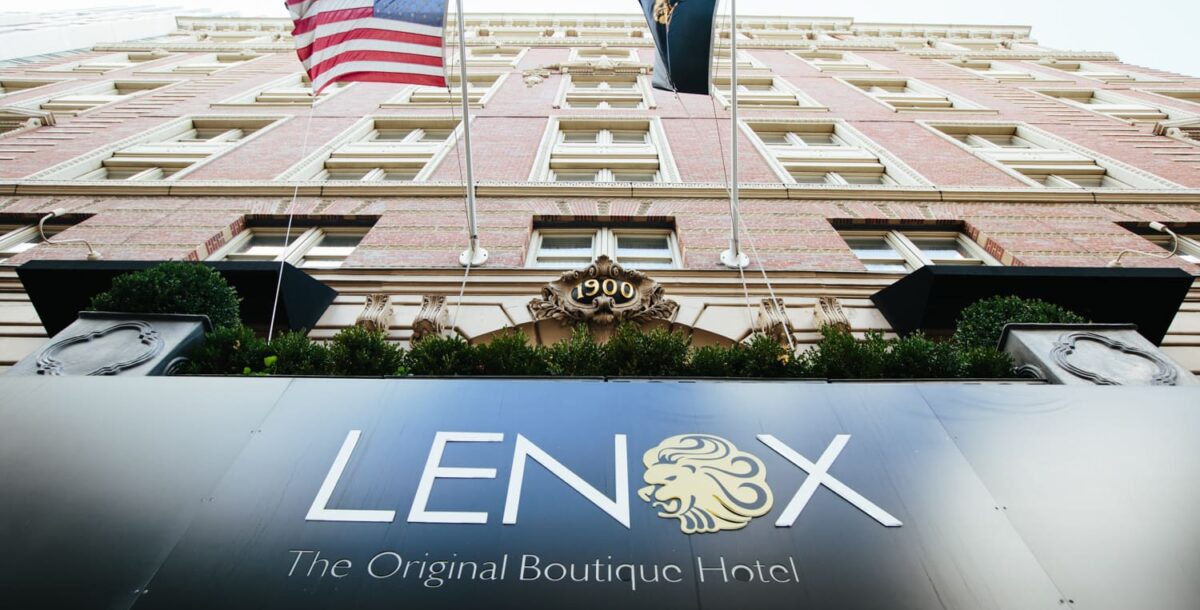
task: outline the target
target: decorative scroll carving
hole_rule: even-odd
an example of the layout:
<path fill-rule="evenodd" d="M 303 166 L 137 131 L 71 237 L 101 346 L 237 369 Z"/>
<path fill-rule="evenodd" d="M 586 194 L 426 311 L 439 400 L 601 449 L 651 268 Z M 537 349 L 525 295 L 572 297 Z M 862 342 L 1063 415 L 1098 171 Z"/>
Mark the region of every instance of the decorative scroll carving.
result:
<path fill-rule="evenodd" d="M 611 325 L 623 322 L 641 323 L 651 320 L 673 320 L 680 305 L 664 297 L 664 288 L 641 272 L 624 268 L 603 254 L 585 269 L 564 272 L 561 277 L 543 288 L 541 298 L 532 299 L 528 308 L 535 320 L 556 320 L 565 326 L 586 323 L 600 325 Z"/>
<path fill-rule="evenodd" d="M 538 68 L 523 70 L 523 80 L 527 87 L 532 87 L 545 81 L 551 75 L 551 71 L 542 67 Z"/>
<path fill-rule="evenodd" d="M 787 337 L 795 331 L 787 315 L 783 299 L 762 299 L 758 314 L 757 330 L 774 338 L 781 343 L 787 341 Z"/>
<path fill-rule="evenodd" d="M 36 370 L 39 375 L 60 376 L 65 374 L 64 364 L 60 356 L 72 347 L 84 344 L 120 331 L 137 331 L 137 341 L 146 348 L 131 357 L 101 366 L 85 374 L 93 376 L 113 375 L 149 361 L 162 351 L 164 343 L 157 331 L 146 322 L 130 320 L 122 322 L 83 334 L 65 338 L 50 345 L 43 349 L 36 360 Z M 129 350 L 122 349 L 112 352 L 116 354 L 127 354 Z"/>
<path fill-rule="evenodd" d="M 1178 381 L 1178 373 L 1174 366 L 1157 354 L 1100 334 L 1091 332 L 1075 332 L 1062 335 L 1054 344 L 1051 356 L 1056 364 L 1072 375 L 1099 385 L 1124 385 L 1121 381 L 1109 378 L 1097 372 L 1086 369 L 1071 361 L 1070 356 L 1075 354 L 1078 342 L 1091 341 L 1121 353 L 1146 360 L 1156 368 L 1150 378 L 1150 385 L 1163 386 L 1175 386 Z"/>
<path fill-rule="evenodd" d="M 447 324 L 446 296 L 424 296 L 422 300 L 422 306 L 415 319 L 412 326 L 413 331 L 412 338 L 415 342 L 427 336 L 440 334 Z"/>
<path fill-rule="evenodd" d="M 371 294 L 366 297 L 366 301 L 363 309 L 357 317 L 355 324 L 368 330 L 385 332 L 389 330 L 393 313 L 390 296 L 385 294 Z"/>
<path fill-rule="evenodd" d="M 847 332 L 851 331 L 851 324 L 843 308 L 839 299 L 835 297 L 819 297 L 814 306 L 814 321 L 817 328 L 830 327 Z"/>

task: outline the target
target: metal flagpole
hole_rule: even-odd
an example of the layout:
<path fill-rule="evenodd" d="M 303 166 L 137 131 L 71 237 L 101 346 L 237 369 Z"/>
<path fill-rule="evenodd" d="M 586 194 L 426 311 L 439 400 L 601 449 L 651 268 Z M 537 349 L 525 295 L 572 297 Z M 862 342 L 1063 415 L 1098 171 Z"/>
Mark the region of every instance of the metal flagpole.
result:
<path fill-rule="evenodd" d="M 730 196 L 731 234 L 730 249 L 721 254 L 720 259 L 727 268 L 742 269 L 749 265 L 749 258 L 740 250 L 739 227 L 739 210 L 738 155 L 738 82 L 736 0 L 731 0 L 731 48 L 730 53 L 731 75 L 730 83 L 731 93 L 731 183 Z"/>
<path fill-rule="evenodd" d="M 469 238 L 469 247 L 460 256 L 460 264 L 469 268 L 482 265 L 487 261 L 488 252 L 479 245 L 478 231 L 476 215 L 476 191 L 473 175 L 473 161 L 471 141 L 471 129 L 469 109 L 469 82 L 467 74 L 467 58 L 465 50 L 466 41 L 465 32 L 465 17 L 462 0 L 456 0 L 458 16 L 457 20 L 460 74 L 460 81 L 462 112 L 464 127 L 464 144 L 466 152 L 467 209 Z"/>

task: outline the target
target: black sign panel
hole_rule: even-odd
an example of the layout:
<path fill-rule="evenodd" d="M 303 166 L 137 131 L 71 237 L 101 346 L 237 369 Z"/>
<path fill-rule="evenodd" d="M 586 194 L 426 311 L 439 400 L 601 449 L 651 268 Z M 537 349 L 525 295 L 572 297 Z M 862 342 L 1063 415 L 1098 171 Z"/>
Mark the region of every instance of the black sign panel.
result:
<path fill-rule="evenodd" d="M 0 479 L 6 483 L 0 501 L 0 594 L 12 607 L 501 608 L 1189 608 L 1200 607 L 1200 530 L 1189 513 L 1200 502 L 1200 456 L 1193 447 L 1200 424 L 1197 390 L 968 385 L 527 381 L 199 379 L 0 379 Z"/>

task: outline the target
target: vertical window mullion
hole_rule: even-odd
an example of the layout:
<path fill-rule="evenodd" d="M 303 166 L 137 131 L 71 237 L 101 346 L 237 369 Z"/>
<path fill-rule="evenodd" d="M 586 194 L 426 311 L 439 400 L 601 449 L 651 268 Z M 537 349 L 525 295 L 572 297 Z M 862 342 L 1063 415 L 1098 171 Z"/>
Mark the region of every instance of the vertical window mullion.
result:
<path fill-rule="evenodd" d="M 316 240 L 320 238 L 321 230 L 314 227 L 303 232 L 288 244 L 285 245 L 285 248 L 281 254 L 276 260 L 281 260 L 295 265 L 302 258 L 304 253 Z"/>
<path fill-rule="evenodd" d="M 594 249 L 593 260 L 601 254 L 607 255 L 611 259 L 616 260 L 616 240 L 613 231 L 606 227 L 597 230 L 594 240 Z"/>
<path fill-rule="evenodd" d="M 897 231 L 889 231 L 886 237 L 901 255 L 905 258 L 914 269 L 924 266 L 935 264 L 930 260 L 923 253 L 904 233 Z"/>

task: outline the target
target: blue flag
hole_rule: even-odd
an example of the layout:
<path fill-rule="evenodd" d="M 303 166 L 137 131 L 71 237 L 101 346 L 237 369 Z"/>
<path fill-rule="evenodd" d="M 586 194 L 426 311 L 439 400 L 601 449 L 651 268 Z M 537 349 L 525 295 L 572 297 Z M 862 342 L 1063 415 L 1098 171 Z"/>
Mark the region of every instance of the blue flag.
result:
<path fill-rule="evenodd" d="M 653 79 L 653 87 L 660 89 L 708 95 L 710 91 L 710 68 L 716 0 L 639 0 L 655 42 L 656 52 Z"/>

